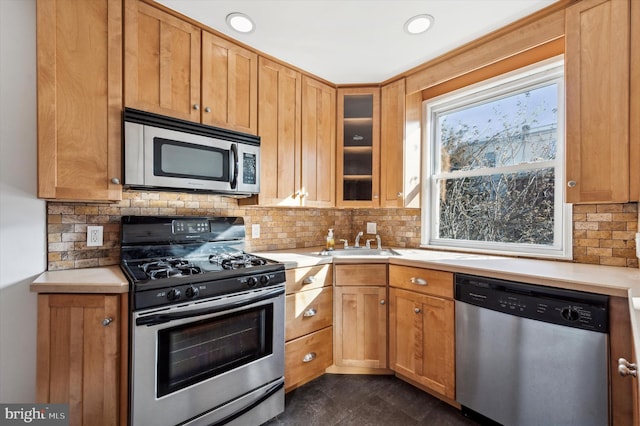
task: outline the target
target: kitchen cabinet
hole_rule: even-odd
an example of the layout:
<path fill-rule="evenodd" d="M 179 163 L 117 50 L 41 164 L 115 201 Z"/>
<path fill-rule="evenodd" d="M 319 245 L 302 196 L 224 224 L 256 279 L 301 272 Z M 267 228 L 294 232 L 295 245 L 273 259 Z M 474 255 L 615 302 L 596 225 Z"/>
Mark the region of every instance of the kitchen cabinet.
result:
<path fill-rule="evenodd" d="M 630 86 L 630 0 L 584 0 L 566 8 L 565 61 L 566 107 L 566 173 L 567 181 L 566 202 L 571 203 L 592 203 L 625 202 L 630 200 L 629 90 Z"/>
<path fill-rule="evenodd" d="M 620 297 L 610 297 L 609 304 L 609 365 L 611 412 L 612 424 L 618 426 L 628 426 L 640 424 L 640 413 L 638 409 L 638 378 L 630 375 L 624 376 L 619 375 L 619 359 L 623 358 L 637 365 L 637 357 L 633 350 L 633 339 L 628 299 Z"/>
<path fill-rule="evenodd" d="M 380 155 L 384 160 L 381 164 L 380 171 L 380 207 L 405 207 L 404 198 L 404 168 L 403 159 L 405 139 L 405 80 L 401 79 L 381 87 L 381 109 L 380 132 L 381 136 Z"/>
<path fill-rule="evenodd" d="M 142 1 L 125 0 L 125 105 L 129 107 L 182 119 L 253 134 L 257 134 L 257 75 L 258 57 L 256 53 Z"/>
<path fill-rule="evenodd" d="M 58 403 L 69 404 L 69 425 L 127 425 L 127 342 L 128 337 L 127 306 L 128 294 L 52 294 L 40 293 L 38 297 L 36 403 Z"/>
<path fill-rule="evenodd" d="M 455 399 L 455 340 L 453 288 L 453 273 L 403 266 L 389 265 L 389 339 L 390 367 L 398 376 L 409 380 L 452 401 Z"/>
<path fill-rule="evenodd" d="M 335 88 L 300 73 L 279 63 L 259 57 L 258 133 L 261 138 L 261 189 L 258 201 L 260 205 L 323 207 L 333 207 L 335 203 Z"/>
<path fill-rule="evenodd" d="M 387 264 L 372 264 L 350 265 L 335 265 L 335 278 L 334 297 L 335 301 L 334 318 L 335 337 L 334 342 L 334 367 L 329 371 L 341 373 L 387 373 Z"/>
<path fill-rule="evenodd" d="M 122 6 L 120 0 L 93 0 L 87 1 L 39 0 L 36 7 L 37 30 L 37 86 L 38 166 L 38 198 L 78 201 L 116 201 L 122 199 L 121 174 L 122 51 Z"/>
<path fill-rule="evenodd" d="M 337 94 L 337 175 L 336 202 L 339 207 L 378 207 L 380 203 L 380 88 L 339 88 Z"/>
<path fill-rule="evenodd" d="M 285 367 L 285 388 L 287 392 L 298 387 L 323 374 L 333 361 L 333 322 L 332 265 L 326 264 L 310 267 L 303 267 L 286 270 L 286 290 Z"/>

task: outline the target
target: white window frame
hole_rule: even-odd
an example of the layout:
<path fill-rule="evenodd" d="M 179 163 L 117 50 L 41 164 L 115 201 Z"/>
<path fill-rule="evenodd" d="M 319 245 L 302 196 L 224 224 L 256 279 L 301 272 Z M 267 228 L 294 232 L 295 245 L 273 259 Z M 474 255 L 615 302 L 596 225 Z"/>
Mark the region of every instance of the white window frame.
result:
<path fill-rule="evenodd" d="M 423 134 L 423 154 L 422 169 L 423 175 L 421 217 L 422 221 L 421 246 L 425 248 L 543 258 L 572 259 L 572 209 L 570 204 L 565 203 L 565 113 L 564 68 L 563 57 L 556 57 L 440 96 L 423 103 L 423 121 L 426 130 Z M 558 85 L 558 105 L 557 150 L 555 160 L 538 163 L 535 167 L 555 167 L 554 206 L 554 243 L 548 246 L 517 243 L 506 243 L 438 238 L 439 214 L 439 197 L 436 178 L 451 177 L 463 177 L 460 173 L 438 173 L 440 155 L 433 155 L 437 142 L 435 137 L 434 118 L 436 113 L 450 110 L 466 105 L 471 105 L 479 101 L 514 92 L 525 87 L 533 88 L 537 86 L 546 84 L 552 80 Z M 531 165 L 526 164 L 512 167 L 509 171 L 532 170 Z M 468 176 L 475 175 L 474 171 L 469 171 Z"/>

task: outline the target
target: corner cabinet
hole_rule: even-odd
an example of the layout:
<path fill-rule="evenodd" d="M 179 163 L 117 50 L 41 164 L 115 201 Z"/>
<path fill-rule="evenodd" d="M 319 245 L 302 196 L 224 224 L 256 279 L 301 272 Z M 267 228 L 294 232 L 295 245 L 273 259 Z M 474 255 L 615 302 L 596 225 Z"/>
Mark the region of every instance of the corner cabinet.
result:
<path fill-rule="evenodd" d="M 566 171 L 567 181 L 566 202 L 571 203 L 626 202 L 630 200 L 630 137 L 629 97 L 630 63 L 630 0 L 584 0 L 566 8 L 565 63 L 566 99 Z"/>
<path fill-rule="evenodd" d="M 335 331 L 334 346 L 334 364 L 329 371 L 333 373 L 370 374 L 386 374 L 391 372 L 387 369 L 387 264 L 345 264 L 343 265 L 334 265 L 335 277 L 334 297 L 335 303 L 334 312 L 334 327 Z"/>
<path fill-rule="evenodd" d="M 122 198 L 121 173 L 122 52 L 122 2 L 118 0 L 94 0 L 80 1 L 38 0 L 36 9 L 37 29 L 37 114 L 38 136 L 38 198 L 78 201 L 117 201 Z"/>
<path fill-rule="evenodd" d="M 379 207 L 380 201 L 380 89 L 376 88 L 338 88 L 337 107 L 338 122 L 337 129 L 337 186 L 336 191 L 337 205 L 343 207 Z"/>
<path fill-rule="evenodd" d="M 455 400 L 455 339 L 453 285 L 453 273 L 403 266 L 389 265 L 389 335 L 390 367 L 397 375 L 418 384 L 426 390 L 435 392 L 451 401 Z"/>
<path fill-rule="evenodd" d="M 127 425 L 127 349 L 126 345 L 128 333 L 127 306 L 128 294 L 42 294 L 38 295 L 38 301 L 36 399 L 36 403 L 58 403 L 69 404 L 69 422 L 74 425 Z"/>
<path fill-rule="evenodd" d="M 288 392 L 325 373 L 326 368 L 332 364 L 333 346 L 333 325 L 332 265 L 325 264 L 309 267 L 303 267 L 287 270 L 286 292 L 285 361 L 285 391 Z"/>

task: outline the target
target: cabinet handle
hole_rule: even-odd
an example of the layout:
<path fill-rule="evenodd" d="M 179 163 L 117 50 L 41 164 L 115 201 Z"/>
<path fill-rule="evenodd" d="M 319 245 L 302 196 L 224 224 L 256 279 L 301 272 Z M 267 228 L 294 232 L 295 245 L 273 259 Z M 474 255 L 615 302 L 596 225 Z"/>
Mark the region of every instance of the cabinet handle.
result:
<path fill-rule="evenodd" d="M 421 309 L 419 308 L 414 308 L 414 312 L 417 314 L 419 314 L 421 311 Z"/>
<path fill-rule="evenodd" d="M 108 318 L 104 318 L 102 322 L 102 325 L 106 327 L 106 326 L 110 325 L 113 321 L 113 319 L 109 317 Z"/>
<path fill-rule="evenodd" d="M 625 358 L 620 358 L 618 361 L 619 366 L 618 367 L 618 371 L 620 375 L 624 377 L 629 376 L 637 377 L 637 364 L 628 362 Z"/>
<path fill-rule="evenodd" d="M 120 179 L 115 177 L 111 179 L 111 183 L 117 185 L 121 184 L 120 183 Z"/>
<path fill-rule="evenodd" d="M 315 282 L 316 280 L 315 276 L 309 276 L 303 280 L 303 284 L 311 284 Z"/>
<path fill-rule="evenodd" d="M 302 360 L 305 364 L 306 363 L 313 361 L 316 357 L 317 356 L 315 352 L 310 352 L 305 355 Z"/>
<path fill-rule="evenodd" d="M 309 309 L 303 313 L 303 317 L 312 317 L 316 315 L 317 314 L 317 310 L 313 308 L 311 308 Z"/>
<path fill-rule="evenodd" d="M 400 198 L 402 197 L 403 193 L 401 192 L 397 192 L 397 197 Z"/>
<path fill-rule="evenodd" d="M 199 110 L 200 108 L 199 104 L 194 104 L 193 107 L 194 110 Z"/>
<path fill-rule="evenodd" d="M 205 111 L 206 113 L 210 113 L 211 112 L 211 108 L 207 106 L 206 108 L 205 106 Z"/>
<path fill-rule="evenodd" d="M 411 283 L 417 285 L 425 286 L 429 284 L 428 283 L 427 280 L 417 277 L 411 277 L 410 280 Z"/>
<path fill-rule="evenodd" d="M 382 299 L 381 301 L 380 299 L 380 304 L 383 305 L 386 303 L 384 299 Z"/>
<path fill-rule="evenodd" d="M 572 180 L 570 180 L 570 182 L 569 180 L 567 184 L 568 186 L 568 187 L 572 188 L 576 186 L 577 185 L 576 181 Z"/>

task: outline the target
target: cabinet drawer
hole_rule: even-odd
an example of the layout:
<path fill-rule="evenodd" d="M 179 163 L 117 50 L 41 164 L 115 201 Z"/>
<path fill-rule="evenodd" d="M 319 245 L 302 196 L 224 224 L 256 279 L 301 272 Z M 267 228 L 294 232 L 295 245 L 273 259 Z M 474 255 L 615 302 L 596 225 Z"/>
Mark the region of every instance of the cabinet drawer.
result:
<path fill-rule="evenodd" d="M 453 273 L 420 268 L 393 265 L 389 265 L 389 283 L 391 287 L 401 288 L 421 293 L 448 298 L 453 298 Z"/>
<path fill-rule="evenodd" d="M 310 380 L 322 374 L 333 362 L 333 327 L 328 327 L 324 329 L 286 343 L 285 348 L 285 389 L 287 391 Z"/>
<path fill-rule="evenodd" d="M 350 264 L 348 265 L 335 265 L 335 285 L 340 286 L 387 286 L 387 264 Z"/>
<path fill-rule="evenodd" d="M 286 293 L 289 294 L 302 290 L 314 289 L 332 285 L 332 264 L 325 264 L 308 267 L 303 267 L 286 270 Z"/>
<path fill-rule="evenodd" d="M 332 325 L 333 317 L 333 287 L 323 287 L 325 288 L 307 290 L 286 296 L 286 328 L 285 332 L 286 340 L 288 341 L 328 326 Z"/>

